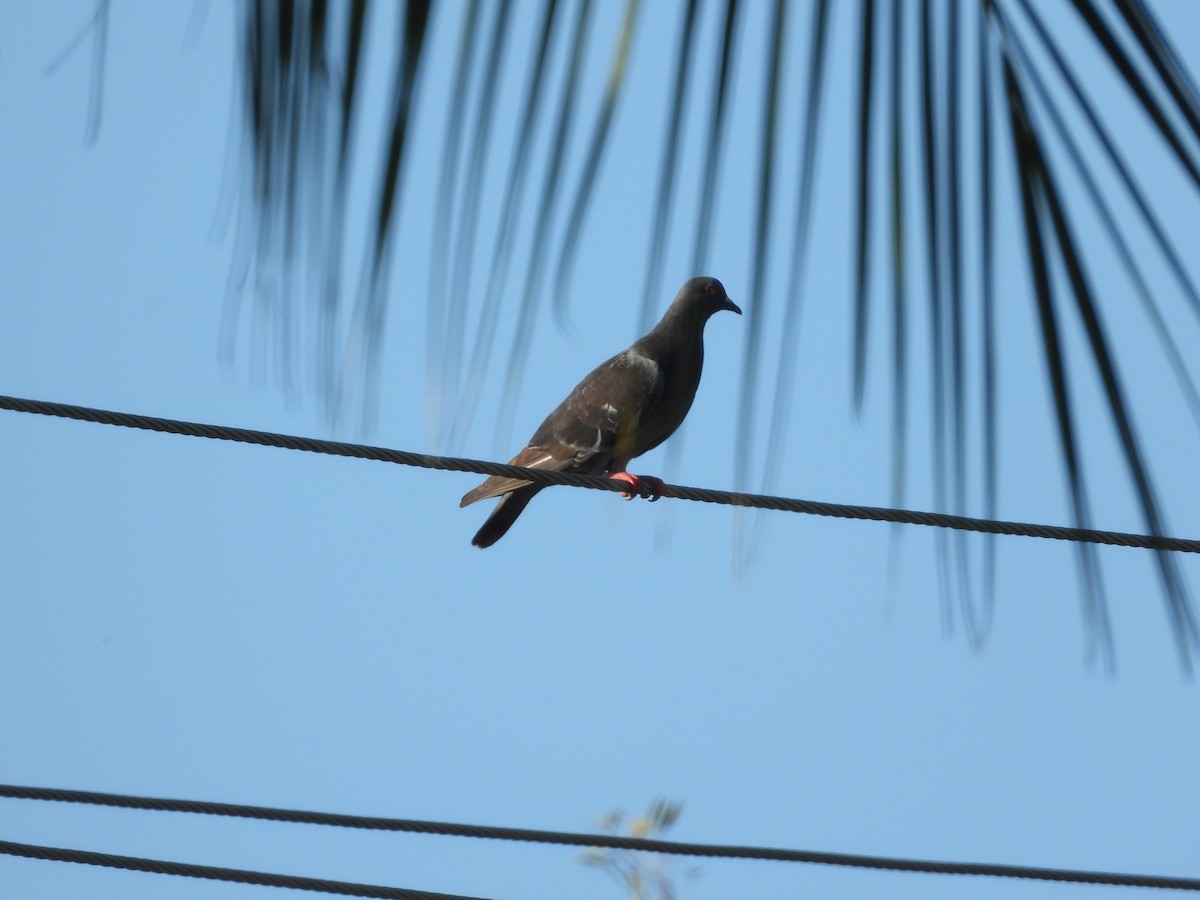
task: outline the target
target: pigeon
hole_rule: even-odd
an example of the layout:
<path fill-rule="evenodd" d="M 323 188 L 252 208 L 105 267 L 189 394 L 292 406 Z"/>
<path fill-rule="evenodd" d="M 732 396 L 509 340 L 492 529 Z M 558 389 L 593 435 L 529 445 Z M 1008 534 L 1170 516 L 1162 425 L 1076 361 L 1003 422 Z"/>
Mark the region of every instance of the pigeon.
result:
<path fill-rule="evenodd" d="M 629 461 L 658 446 L 679 427 L 693 403 L 701 375 L 703 359 L 703 330 L 710 316 L 725 309 L 741 315 L 741 309 L 729 299 L 722 284 L 713 277 L 695 277 L 684 284 L 659 323 L 649 333 L 587 375 L 537 429 L 527 446 L 510 461 L 510 465 L 581 474 L 604 474 L 624 485 L 621 493 L 627 500 L 637 496 L 657 501 L 664 487 L 659 478 L 632 475 L 625 470 Z M 543 485 L 516 478 L 492 476 L 461 498 L 460 507 L 497 496 L 502 499 L 471 541 L 475 547 L 488 548 L 503 536 Z"/>

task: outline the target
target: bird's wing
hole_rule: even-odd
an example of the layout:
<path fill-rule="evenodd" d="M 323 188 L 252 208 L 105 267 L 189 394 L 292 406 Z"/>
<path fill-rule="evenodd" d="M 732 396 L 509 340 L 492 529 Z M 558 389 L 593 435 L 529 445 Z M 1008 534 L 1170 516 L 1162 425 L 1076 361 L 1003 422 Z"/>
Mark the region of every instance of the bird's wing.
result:
<path fill-rule="evenodd" d="M 512 465 L 551 470 L 568 470 L 588 473 L 605 470 L 614 459 L 623 466 L 635 447 L 638 424 L 643 414 L 663 394 L 665 378 L 655 360 L 630 349 L 610 359 L 589 374 L 544 421 L 526 447 L 511 461 Z M 493 476 L 463 497 L 460 506 L 504 494 L 531 482 L 519 479 Z"/>
<path fill-rule="evenodd" d="M 460 508 L 476 502 L 509 493 L 518 488 L 532 484 L 526 480 L 496 475 L 490 477 L 465 495 L 460 502 Z M 543 449 L 531 445 L 525 448 L 510 461 L 509 465 L 552 470 L 560 470 L 565 467 L 562 461 L 555 458 Z"/>
<path fill-rule="evenodd" d="M 557 458 L 568 456 L 571 467 L 592 470 L 605 467 L 611 459 L 624 457 L 633 446 L 640 421 L 645 413 L 663 393 L 665 380 L 663 371 L 654 359 L 630 349 L 612 358 L 589 374 L 544 422 L 530 443 L 530 447 L 543 447 Z"/>

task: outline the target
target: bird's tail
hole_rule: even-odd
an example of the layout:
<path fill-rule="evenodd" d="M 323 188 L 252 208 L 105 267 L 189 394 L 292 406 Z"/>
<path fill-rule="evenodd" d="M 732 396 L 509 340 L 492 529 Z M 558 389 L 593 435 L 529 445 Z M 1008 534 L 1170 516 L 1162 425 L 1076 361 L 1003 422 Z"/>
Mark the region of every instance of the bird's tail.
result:
<path fill-rule="evenodd" d="M 491 546 L 505 534 L 541 487 L 532 485 L 525 488 L 520 488 L 502 496 L 496 507 L 473 538 L 472 543 L 475 547 L 485 548 Z"/>

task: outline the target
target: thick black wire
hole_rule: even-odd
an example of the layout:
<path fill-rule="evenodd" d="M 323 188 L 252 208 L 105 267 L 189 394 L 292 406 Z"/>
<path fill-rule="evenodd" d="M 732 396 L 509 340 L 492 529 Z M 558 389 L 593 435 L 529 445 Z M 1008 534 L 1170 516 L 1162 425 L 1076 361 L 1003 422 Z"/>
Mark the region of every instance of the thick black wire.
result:
<path fill-rule="evenodd" d="M 477 898 L 394 887 L 371 885 L 219 867 L 124 856 L 89 851 L 55 848 L 4 841 L 0 841 L 0 854 L 42 860 L 67 862 L 151 873 L 302 890 L 357 897 L 378 898 L 385 900 L 484 900 Z"/>
<path fill-rule="evenodd" d="M 516 841 L 586 847 L 597 847 L 699 857 L 768 860 L 923 873 L 985 876 L 1045 881 L 1200 891 L 1200 878 L 1140 875 L 999 864 L 946 862 L 850 854 L 729 845 L 702 844 L 596 834 L 586 834 L 303 811 L 234 804 L 142 797 L 84 791 L 5 785 L 0 785 L 0 797 L 88 804 L 132 809 L 190 813 L 362 829 Z"/>
<path fill-rule="evenodd" d="M 370 446 L 174 420 L 0 395 L 0 409 L 169 433 L 395 463 L 419 467 L 518 478 L 544 485 L 564 484 L 600 490 L 623 491 L 627 486 L 602 477 L 533 469 L 473 459 L 436 456 Z M 1200 553 L 1200 540 L 994 520 L 912 510 L 839 504 L 671 485 L 665 485 L 662 496 L 696 501 L 834 517 L 914 524 L 971 531 L 1171 551 Z"/>

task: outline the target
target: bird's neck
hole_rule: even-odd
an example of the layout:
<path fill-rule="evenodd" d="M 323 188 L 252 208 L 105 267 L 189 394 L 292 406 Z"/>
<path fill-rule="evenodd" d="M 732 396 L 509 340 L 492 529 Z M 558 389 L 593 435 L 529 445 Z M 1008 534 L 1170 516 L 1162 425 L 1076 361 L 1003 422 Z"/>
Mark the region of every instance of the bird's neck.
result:
<path fill-rule="evenodd" d="M 706 317 L 691 315 L 674 315 L 669 311 L 653 330 L 638 342 L 639 348 L 650 357 L 662 363 L 672 364 L 677 361 L 681 363 L 692 361 L 699 363 L 703 358 L 703 335 Z"/>
<path fill-rule="evenodd" d="M 702 344 L 703 333 L 708 316 L 696 315 L 693 311 L 689 314 L 675 309 L 669 309 L 655 328 L 646 336 L 646 340 L 654 339 L 663 342 L 679 341 L 686 344 L 695 345 Z"/>

